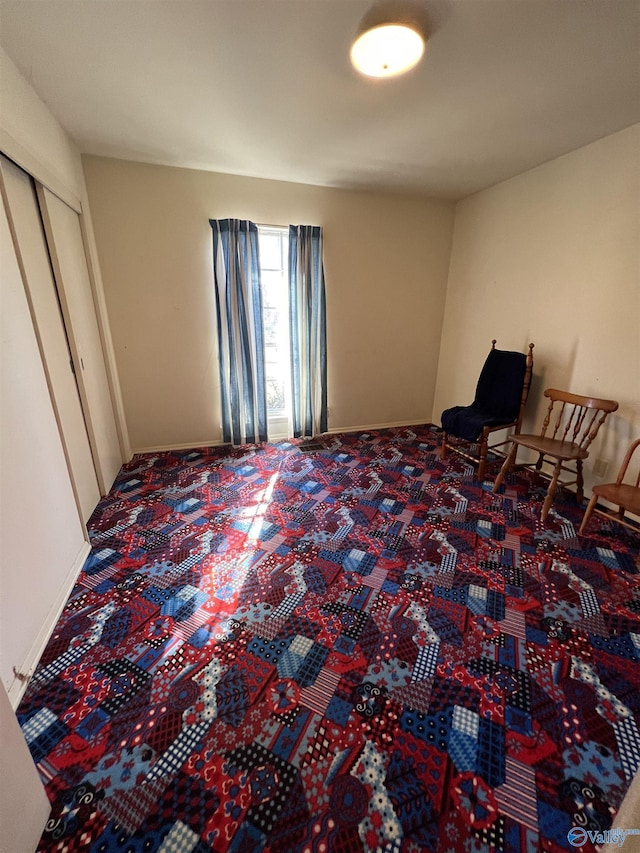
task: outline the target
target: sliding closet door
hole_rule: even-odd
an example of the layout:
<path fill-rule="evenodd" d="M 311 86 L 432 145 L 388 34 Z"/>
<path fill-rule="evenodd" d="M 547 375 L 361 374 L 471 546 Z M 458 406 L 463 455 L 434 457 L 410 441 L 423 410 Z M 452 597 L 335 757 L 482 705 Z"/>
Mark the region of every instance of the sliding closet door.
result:
<path fill-rule="evenodd" d="M 107 374 L 78 214 L 47 189 L 37 184 L 37 192 L 54 273 L 56 280 L 70 345 L 76 367 L 76 375 L 100 486 L 103 493 L 108 492 L 121 466 L 121 455 Z"/>
<path fill-rule="evenodd" d="M 0 282 L 2 308 L 0 315 L 0 398 L 2 406 L 0 437 L 0 558 L 2 588 L 0 598 L 0 676 L 12 699 L 20 692 L 20 682 L 13 672 L 28 670 L 36 661 L 51 627 L 87 552 L 86 533 L 81 523 L 42 362 L 4 205 L 0 199 Z"/>
<path fill-rule="evenodd" d="M 4 157 L 0 157 L 0 170 L 9 207 L 10 217 L 25 282 L 33 320 L 51 397 L 81 517 L 85 523 L 95 508 L 100 498 L 99 488 L 64 325 L 44 234 L 33 181 L 25 172 Z"/>

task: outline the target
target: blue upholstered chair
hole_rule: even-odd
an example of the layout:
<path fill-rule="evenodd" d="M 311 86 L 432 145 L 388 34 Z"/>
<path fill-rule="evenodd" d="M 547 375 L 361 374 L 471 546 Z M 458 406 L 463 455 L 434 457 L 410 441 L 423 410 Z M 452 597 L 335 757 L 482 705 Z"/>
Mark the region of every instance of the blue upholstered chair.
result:
<path fill-rule="evenodd" d="M 511 428 L 516 435 L 520 432 L 524 411 L 532 376 L 534 343 L 529 344 L 528 353 L 498 350 L 494 339 L 477 384 L 474 402 L 467 406 L 455 406 L 444 411 L 441 417 L 442 428 L 441 455 L 444 460 L 448 449 L 478 465 L 478 480 L 483 481 L 488 452 L 507 443 L 506 439 L 489 447 L 489 437 L 494 432 Z"/>

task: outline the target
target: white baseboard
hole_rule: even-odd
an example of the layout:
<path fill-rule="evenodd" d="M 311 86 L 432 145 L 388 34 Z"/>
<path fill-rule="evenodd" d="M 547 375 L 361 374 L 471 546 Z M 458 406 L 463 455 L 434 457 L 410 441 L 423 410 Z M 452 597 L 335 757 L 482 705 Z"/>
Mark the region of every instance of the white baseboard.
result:
<path fill-rule="evenodd" d="M 174 444 L 137 448 L 132 451 L 133 455 L 142 454 L 150 454 L 222 446 L 227 443 L 219 439 L 217 440 Z M 428 424 L 432 422 L 413 418 L 412 420 L 373 424 L 351 426 L 335 427 L 328 429 L 326 434 L 350 433 L 420 425 Z M 269 441 L 282 441 L 290 437 L 283 434 L 270 437 Z"/>
<path fill-rule="evenodd" d="M 427 420 L 413 419 L 406 421 L 397 421 L 389 423 L 373 424 L 355 426 L 333 427 L 327 430 L 328 434 L 350 433 L 385 429 L 430 424 L 431 422 Z"/>
<path fill-rule="evenodd" d="M 19 675 L 15 677 L 9 686 L 7 691 L 12 707 L 16 709 L 20 701 L 64 607 L 80 572 L 91 549 L 89 542 L 85 541 L 82 546 L 62 585 L 34 642 L 20 668 Z"/>
<path fill-rule="evenodd" d="M 143 454 L 149 454 L 174 451 L 179 451 L 211 447 L 223 446 L 227 443 L 219 439 L 217 440 L 205 441 L 154 446 L 148 447 L 136 448 L 132 450 L 132 455 Z"/>

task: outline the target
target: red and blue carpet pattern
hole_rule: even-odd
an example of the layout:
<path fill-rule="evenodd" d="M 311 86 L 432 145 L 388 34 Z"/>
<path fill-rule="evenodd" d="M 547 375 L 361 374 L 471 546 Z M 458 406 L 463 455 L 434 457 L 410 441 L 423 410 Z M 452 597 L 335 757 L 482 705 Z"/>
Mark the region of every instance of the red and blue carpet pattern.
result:
<path fill-rule="evenodd" d="M 439 460 L 436 432 L 420 427 L 330 437 L 310 451 L 301 442 L 138 456 L 123 468 L 111 493 L 99 506 L 91 522 L 92 550 L 18 711 L 21 725 L 52 802 L 52 815 L 39 847 L 43 851 L 216 853 L 315 851 L 319 853 L 572 850 L 566 835 L 574 825 L 597 831 L 608 828 L 640 763 L 640 600 L 638 535 L 595 516 L 585 537 L 575 535 L 582 509 L 560 494 L 544 528 L 537 523 L 545 487 L 526 474 L 513 475 L 497 497 L 458 459 Z"/>

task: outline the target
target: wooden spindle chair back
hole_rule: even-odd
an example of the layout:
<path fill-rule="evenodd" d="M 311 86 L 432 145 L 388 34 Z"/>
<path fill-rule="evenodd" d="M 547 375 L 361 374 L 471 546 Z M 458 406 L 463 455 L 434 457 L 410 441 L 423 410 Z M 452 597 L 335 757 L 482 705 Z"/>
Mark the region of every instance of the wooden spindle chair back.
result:
<path fill-rule="evenodd" d="M 615 401 L 585 397 L 554 389 L 546 389 L 543 395 L 551 400 L 542 426 L 541 437 L 545 437 L 551 421 L 554 421 L 553 431 L 551 435 L 552 439 L 564 443 L 568 443 L 584 452 L 586 457 L 589 448 L 609 414 L 617 409 L 618 405 Z"/>

